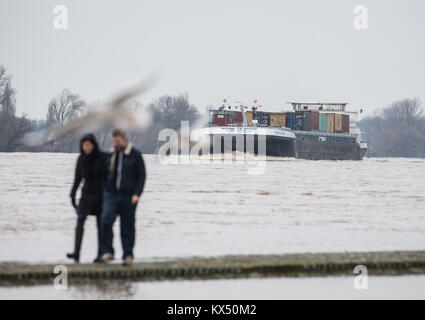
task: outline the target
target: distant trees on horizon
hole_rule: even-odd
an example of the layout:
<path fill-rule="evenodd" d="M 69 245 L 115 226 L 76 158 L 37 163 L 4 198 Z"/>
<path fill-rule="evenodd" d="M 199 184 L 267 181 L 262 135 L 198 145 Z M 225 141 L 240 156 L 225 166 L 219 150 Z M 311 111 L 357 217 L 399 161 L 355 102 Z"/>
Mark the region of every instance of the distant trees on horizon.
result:
<path fill-rule="evenodd" d="M 11 85 L 11 76 L 7 74 L 6 68 L 0 65 L 0 152 L 17 152 L 21 151 L 34 152 L 79 152 L 79 136 L 69 136 L 59 142 L 37 147 L 28 147 L 23 142 L 23 138 L 27 133 L 45 130 L 54 126 L 63 124 L 72 119 L 83 116 L 87 109 L 96 106 L 97 102 L 88 103 L 78 95 L 72 93 L 69 89 L 65 89 L 56 96 L 52 98 L 47 107 L 46 118 L 42 120 L 32 120 L 26 115 L 16 116 L 16 92 Z M 368 144 L 368 157 L 418 157 L 425 158 L 425 115 L 422 103 L 418 98 L 397 100 L 389 106 L 378 110 L 372 115 L 361 120 L 358 124 Z M 153 116 L 153 120 L 150 126 L 141 132 L 128 132 L 134 145 L 144 153 L 155 153 L 157 149 L 158 135 L 163 128 L 179 129 L 181 121 L 188 121 L 192 122 L 199 118 L 200 114 L 196 106 L 190 103 L 187 92 L 176 95 L 165 95 L 156 99 L 147 105 Z M 98 129 L 94 132 L 99 142 L 100 147 L 105 150 L 111 147 L 109 135 L 112 127 Z M 142 106 L 139 101 L 133 101 L 133 107 L 138 108 Z"/>
<path fill-rule="evenodd" d="M 364 137 L 368 143 L 368 152 L 367 156 L 372 157 L 425 157 L 425 116 L 424 111 L 421 105 L 421 100 L 417 98 L 411 99 L 404 99 L 393 103 L 389 106 L 376 111 L 373 115 L 360 120 L 359 125 Z"/>
<path fill-rule="evenodd" d="M 15 96 L 16 92 L 12 87 L 11 82 L 11 76 L 7 74 L 7 71 L 5 67 L 0 65 L 0 152 L 11 152 L 25 150 L 25 146 L 22 141 L 24 135 L 32 130 L 31 122 L 25 114 L 20 117 L 16 116 L 16 106 L 15 104 L 16 100 Z"/>
<path fill-rule="evenodd" d="M 74 118 L 83 117 L 88 108 L 95 107 L 99 102 L 88 103 L 78 95 L 73 93 L 69 89 L 65 89 L 56 96 L 52 98 L 47 107 L 46 119 L 40 120 L 31 120 L 25 114 L 17 118 L 16 113 L 15 97 L 16 93 L 11 84 L 11 76 L 7 74 L 6 68 L 0 65 L 0 152 L 15 152 L 19 151 L 36 152 L 79 152 L 79 142 L 80 136 L 76 135 L 66 137 L 57 142 L 37 147 L 28 147 L 23 142 L 24 135 L 31 132 L 46 130 L 55 126 L 64 124 Z M 153 101 L 147 105 L 153 116 L 152 124 L 141 132 L 129 132 L 132 143 L 144 153 L 154 153 L 157 149 L 158 133 L 165 128 L 179 129 L 181 121 L 195 121 L 200 115 L 195 105 L 190 104 L 187 92 L 176 95 L 165 95 Z M 113 127 L 99 128 L 93 132 L 98 139 L 100 148 L 105 150 L 111 148 L 110 133 Z M 136 100 L 132 102 L 132 107 L 137 108 L 142 107 L 141 103 Z"/>

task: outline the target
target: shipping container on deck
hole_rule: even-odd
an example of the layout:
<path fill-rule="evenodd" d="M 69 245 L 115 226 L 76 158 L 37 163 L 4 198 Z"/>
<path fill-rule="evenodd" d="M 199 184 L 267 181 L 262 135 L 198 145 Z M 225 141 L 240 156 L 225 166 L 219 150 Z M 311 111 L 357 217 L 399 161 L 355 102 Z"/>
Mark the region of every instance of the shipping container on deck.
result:
<path fill-rule="evenodd" d="M 327 114 L 325 113 L 320 113 L 319 118 L 319 131 L 322 132 L 327 132 Z"/>
<path fill-rule="evenodd" d="M 279 126 L 278 125 L 278 118 L 276 114 L 275 113 L 271 113 L 273 114 L 270 114 L 270 126 L 275 127 Z"/>
<path fill-rule="evenodd" d="M 295 121 L 295 113 L 293 112 L 287 112 L 286 115 L 286 127 L 291 129 L 292 130 L 294 129 Z"/>
<path fill-rule="evenodd" d="M 241 111 L 236 111 L 234 114 L 234 122 L 238 124 L 242 124 L 243 122 L 243 116 Z"/>
<path fill-rule="evenodd" d="M 294 130 L 303 130 L 303 126 L 304 114 L 303 112 L 295 112 L 295 122 L 293 131 Z"/>
<path fill-rule="evenodd" d="M 286 117 L 287 117 L 286 113 L 282 113 L 282 121 L 281 119 L 282 123 L 282 127 L 286 127 Z"/>
<path fill-rule="evenodd" d="M 327 132 L 330 133 L 334 133 L 335 131 L 335 114 L 333 113 L 328 113 L 327 116 Z"/>
<path fill-rule="evenodd" d="M 259 120 L 258 125 L 261 126 L 266 127 L 270 126 L 270 119 L 269 115 L 266 115 L 262 116 Z"/>
<path fill-rule="evenodd" d="M 270 126 L 270 117 L 269 113 L 263 112 L 257 112 L 253 114 L 253 119 L 255 119 L 258 121 L 257 126 L 261 126 L 265 127 Z"/>
<path fill-rule="evenodd" d="M 212 124 L 213 122 L 213 118 L 214 114 L 216 114 L 223 113 L 219 110 L 209 110 L 209 124 Z"/>
<path fill-rule="evenodd" d="M 249 125 L 252 124 L 253 115 L 252 111 L 248 111 L 245 113 L 247 122 Z"/>
<path fill-rule="evenodd" d="M 337 114 L 339 113 L 335 114 L 335 132 L 337 133 L 341 133 L 343 128 L 342 127 L 342 114 Z"/>
<path fill-rule="evenodd" d="M 311 113 L 309 112 L 303 112 L 303 130 L 306 131 L 311 131 Z"/>
<path fill-rule="evenodd" d="M 209 123 L 212 124 L 213 122 L 213 118 L 215 114 L 228 114 L 232 115 L 233 119 L 235 119 L 235 113 L 237 112 L 230 110 L 223 110 L 216 109 L 218 110 L 209 110 Z"/>
<path fill-rule="evenodd" d="M 213 117 L 213 124 L 216 125 L 221 126 L 225 126 L 231 124 L 233 124 L 234 119 L 232 114 L 225 113 L 222 113 L 218 114 L 214 114 Z"/>
<path fill-rule="evenodd" d="M 290 128 L 292 130 L 302 130 L 303 128 L 303 119 L 304 117 L 303 112 L 288 112 L 286 115 L 286 127 Z"/>
<path fill-rule="evenodd" d="M 280 127 L 285 127 L 286 125 L 286 113 L 279 113 L 278 116 L 278 122 Z"/>
<path fill-rule="evenodd" d="M 306 111 L 302 111 L 303 116 L 302 123 L 302 130 L 305 131 L 319 131 L 319 112 L 317 111 L 313 111 L 310 110 Z M 299 121 L 298 123 L 298 127 L 300 125 Z"/>
<path fill-rule="evenodd" d="M 283 113 L 274 113 L 270 114 L 270 126 L 277 127 L 285 127 L 286 125 L 286 115 Z"/>
<path fill-rule="evenodd" d="M 342 117 L 342 132 L 345 133 L 349 133 L 349 115 L 343 114 Z"/>
<path fill-rule="evenodd" d="M 317 111 L 311 111 L 311 131 L 319 131 L 319 112 Z"/>

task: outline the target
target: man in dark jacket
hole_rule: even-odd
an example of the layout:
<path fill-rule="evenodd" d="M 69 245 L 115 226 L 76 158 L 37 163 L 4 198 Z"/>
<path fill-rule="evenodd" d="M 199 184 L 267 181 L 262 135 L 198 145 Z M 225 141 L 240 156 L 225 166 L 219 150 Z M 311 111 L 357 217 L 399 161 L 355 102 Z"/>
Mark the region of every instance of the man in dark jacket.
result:
<path fill-rule="evenodd" d="M 122 130 L 116 129 L 112 133 L 112 137 L 114 148 L 107 163 L 107 177 L 104 190 L 103 205 L 101 222 L 102 226 L 102 232 L 101 241 L 102 245 L 101 252 L 102 252 L 101 261 L 106 262 L 112 260 L 114 255 L 113 240 L 113 225 L 118 214 L 120 217 L 120 228 L 124 265 L 131 265 L 133 260 L 133 249 L 135 242 L 135 218 L 136 206 L 143 191 L 146 175 L 144 162 L 141 153 L 133 148 L 126 135 Z"/>

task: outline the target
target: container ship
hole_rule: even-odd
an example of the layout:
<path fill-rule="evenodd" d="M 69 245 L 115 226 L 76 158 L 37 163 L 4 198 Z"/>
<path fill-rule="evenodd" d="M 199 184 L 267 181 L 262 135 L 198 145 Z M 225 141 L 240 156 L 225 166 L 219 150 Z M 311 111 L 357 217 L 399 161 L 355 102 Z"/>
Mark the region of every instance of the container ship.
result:
<path fill-rule="evenodd" d="M 367 150 L 367 143 L 363 141 L 361 133 L 357 125 L 359 111 L 346 111 L 347 103 L 299 102 L 287 102 L 292 106 L 292 110 L 277 112 L 266 112 L 255 102 L 251 108 L 242 103 L 228 103 L 224 100 L 222 106 L 216 109 L 208 109 L 209 115 L 209 126 L 201 129 L 201 135 L 209 135 L 211 153 L 239 151 L 278 157 L 293 157 L 302 159 L 321 160 L 362 160 Z"/>

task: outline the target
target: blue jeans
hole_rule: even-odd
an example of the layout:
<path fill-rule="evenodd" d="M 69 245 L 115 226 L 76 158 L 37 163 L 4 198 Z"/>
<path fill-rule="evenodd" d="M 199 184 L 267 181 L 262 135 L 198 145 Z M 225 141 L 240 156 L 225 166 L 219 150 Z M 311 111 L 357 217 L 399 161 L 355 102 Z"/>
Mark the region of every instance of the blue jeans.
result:
<path fill-rule="evenodd" d="M 105 191 L 103 197 L 101 220 L 101 254 L 109 254 L 114 255 L 113 240 L 113 225 L 118 215 L 120 216 L 120 233 L 123 251 L 123 259 L 127 256 L 133 257 L 133 250 L 135 242 L 135 213 L 137 205 L 131 204 L 131 195 L 120 194 L 118 193 L 113 193 Z"/>

